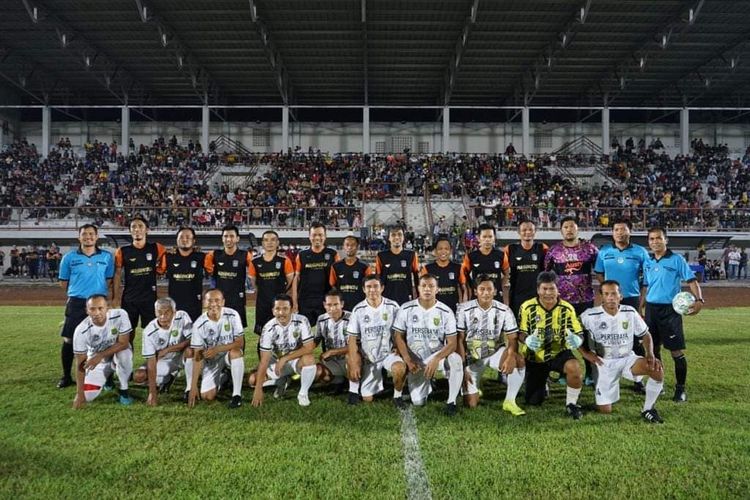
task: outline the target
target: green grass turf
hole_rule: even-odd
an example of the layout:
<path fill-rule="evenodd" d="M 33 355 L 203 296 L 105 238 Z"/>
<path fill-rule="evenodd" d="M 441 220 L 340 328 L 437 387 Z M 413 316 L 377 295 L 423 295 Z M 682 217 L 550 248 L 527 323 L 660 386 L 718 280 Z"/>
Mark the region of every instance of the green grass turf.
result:
<path fill-rule="evenodd" d="M 179 400 L 183 382 L 179 380 L 157 408 L 145 407 L 146 389 L 134 386 L 131 392 L 140 401 L 132 407 L 119 407 L 113 393 L 103 395 L 80 412 L 70 409 L 74 390 L 53 388 L 59 373 L 59 326 L 63 308 L 27 307 L 0 307 L 0 337 L 5 353 L 0 364 L 0 498 L 113 497 L 233 497 L 402 498 L 407 494 L 400 437 L 400 419 L 387 398 L 372 405 L 347 406 L 343 396 L 332 396 L 323 389 L 313 389 L 311 408 L 297 406 L 295 385 L 283 402 L 268 396 L 262 409 L 250 408 L 251 389 L 243 389 L 246 405 L 234 412 L 226 409 L 227 394 L 214 404 L 201 403 L 189 412 Z M 587 413 L 581 422 L 570 421 L 563 414 L 564 388 L 553 386 L 551 398 L 542 408 L 529 408 L 527 417 L 513 418 L 499 410 L 505 387 L 485 379 L 485 402 L 473 412 L 460 408 L 458 418 L 448 419 L 441 413 L 446 384 L 440 380 L 435 401 L 414 410 L 423 458 L 434 498 L 567 497 L 641 498 L 646 497 L 746 497 L 750 484 L 750 422 L 748 350 L 750 339 L 746 326 L 749 309 L 708 310 L 686 320 L 689 368 L 687 405 L 676 405 L 669 400 L 674 380 L 672 364 L 667 360 L 667 395 L 657 405 L 667 424 L 652 426 L 638 420 L 642 399 L 623 387 L 622 398 L 611 417 Z M 254 337 L 249 335 L 246 369 L 255 363 Z M 593 391 L 585 388 L 580 403 L 593 405 Z"/>

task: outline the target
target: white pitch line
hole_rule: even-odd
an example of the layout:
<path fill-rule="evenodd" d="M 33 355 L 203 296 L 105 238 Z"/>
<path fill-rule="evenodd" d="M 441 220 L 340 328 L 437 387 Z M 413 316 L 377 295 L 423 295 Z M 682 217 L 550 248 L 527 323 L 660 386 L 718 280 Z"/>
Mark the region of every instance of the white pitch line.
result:
<path fill-rule="evenodd" d="M 431 500 L 432 498 L 429 481 L 421 456 L 415 418 L 414 418 L 411 406 L 405 410 L 400 411 L 401 415 L 401 437 L 404 459 L 404 467 L 407 485 L 407 498 L 411 500 Z"/>

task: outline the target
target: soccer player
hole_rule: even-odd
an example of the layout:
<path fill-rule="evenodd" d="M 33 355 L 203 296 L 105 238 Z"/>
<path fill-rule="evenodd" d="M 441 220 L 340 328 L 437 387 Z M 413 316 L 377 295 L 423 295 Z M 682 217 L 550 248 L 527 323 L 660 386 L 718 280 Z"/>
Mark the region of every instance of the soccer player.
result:
<path fill-rule="evenodd" d="M 202 301 L 205 258 L 205 253 L 194 249 L 196 232 L 190 227 L 182 227 L 177 234 L 177 252 L 165 252 L 157 271 L 160 275 L 166 275 L 168 282 L 168 294 L 174 301 L 176 305 L 176 310 L 185 311 L 194 322 L 202 313 Z"/>
<path fill-rule="evenodd" d="M 344 310 L 343 294 L 338 290 L 334 288 L 326 294 L 324 305 L 326 313 L 318 317 L 315 336 L 316 345 L 322 343 L 322 352 L 319 366 L 320 378 L 327 383 L 332 381 L 336 383 L 342 382 L 348 375 L 346 358 L 348 353 L 347 327 L 352 313 Z"/>
<path fill-rule="evenodd" d="M 503 287 L 509 267 L 507 256 L 503 251 L 495 248 L 496 236 L 494 227 L 489 224 L 481 224 L 479 228 L 479 248 L 467 254 L 462 263 L 462 270 L 467 280 L 464 296 L 466 300 L 471 299 L 471 290 L 476 287 L 475 279 L 481 274 L 488 275 L 494 280 L 497 294 L 496 299 L 502 302 L 503 294 Z"/>
<path fill-rule="evenodd" d="M 454 313 L 445 305 L 436 300 L 437 288 L 437 277 L 427 274 L 420 276 L 418 286 L 419 298 L 403 304 L 393 325 L 395 344 L 408 370 L 407 376 L 412 404 L 419 406 L 424 404 L 432 389 L 430 381 L 438 370 L 446 374 L 449 382 L 449 393 L 444 412 L 449 416 L 456 415 L 456 400 L 464 378 L 462 358 L 456 353 L 457 341 L 456 319 Z"/>
<path fill-rule="evenodd" d="M 561 219 L 561 233 L 563 240 L 551 246 L 545 257 L 545 270 L 554 271 L 558 277 L 557 283 L 560 298 L 573 306 L 577 317 L 587 309 L 594 306 L 594 295 L 592 277 L 592 273 L 598 254 L 598 248 L 589 241 L 580 239 L 578 233 L 579 229 L 575 217 L 568 216 Z M 585 385 L 593 385 L 593 381 L 590 362 L 585 361 Z M 564 383 L 562 377 L 559 383 Z"/>
<path fill-rule="evenodd" d="M 309 232 L 310 248 L 302 251 L 296 256 L 294 268 L 296 273 L 292 286 L 293 310 L 306 317 L 309 324 L 314 323 L 320 314 L 324 313 L 323 303 L 325 295 L 330 288 L 329 280 L 331 267 L 339 259 L 336 251 L 325 246 L 326 238 L 326 230 L 323 224 L 316 222 L 311 225 Z"/>
<path fill-rule="evenodd" d="M 136 216 L 131 220 L 129 228 L 133 243 L 117 249 L 115 253 L 114 295 L 113 304 L 122 307 L 127 313 L 132 326 L 131 337 L 131 344 L 135 337 L 135 330 L 138 325 L 139 317 L 142 329 L 154 319 L 154 312 L 153 305 L 157 297 L 156 269 L 165 252 L 165 247 L 159 243 L 147 243 L 148 222 L 140 216 Z M 124 274 L 124 288 L 120 285 Z"/>
<path fill-rule="evenodd" d="M 680 255 L 672 252 L 668 247 L 667 230 L 661 227 L 651 227 L 648 232 L 648 243 L 651 251 L 643 269 L 644 284 L 647 288 L 646 295 L 645 320 L 654 341 L 654 350 L 656 358 L 661 359 L 660 349 L 662 345 L 670 351 L 674 364 L 676 384 L 673 400 L 678 403 L 687 401 L 685 386 L 687 374 L 687 362 L 684 351 L 685 345 L 682 318 L 672 307 L 672 300 L 676 294 L 680 292 L 682 280 L 687 282 L 696 300 L 689 315 L 698 314 L 704 303 L 701 287 L 685 259 Z"/>
<path fill-rule="evenodd" d="M 645 375 L 649 377 L 645 390 L 646 396 L 641 415 L 649 423 L 664 423 L 654 406 L 663 386 L 663 371 L 661 363 L 654 355 L 651 336 L 645 323 L 636 308 L 621 303 L 622 298 L 618 281 L 606 280 L 601 285 L 602 305 L 586 310 L 581 316 L 581 322 L 593 343 L 593 352 L 585 345 L 581 347 L 581 354 L 599 369 L 595 391 L 595 397 L 598 410 L 603 413 L 611 413 L 613 404 L 619 400 L 619 381 L 622 376 L 633 381 L 636 377 Z M 634 336 L 642 339 L 646 357 L 636 355 L 632 350 Z"/>
<path fill-rule="evenodd" d="M 447 237 L 438 237 L 435 242 L 434 249 L 436 260 L 423 266 L 420 275 L 429 274 L 435 276 L 438 281 L 438 290 L 436 299 L 449 307 L 455 313 L 459 303 L 464 302 L 464 293 L 466 282 L 466 276 L 461 270 L 461 265 L 451 260 L 452 248 L 450 241 Z"/>
<path fill-rule="evenodd" d="M 239 315 L 243 328 L 247 328 L 246 301 L 245 291 L 247 275 L 252 256 L 250 252 L 239 249 L 238 245 L 240 240 L 239 229 L 233 225 L 227 225 L 222 228 L 221 234 L 223 249 L 211 251 L 206 255 L 205 264 L 205 269 L 214 278 L 214 286 L 222 292 L 227 307 L 236 311 Z"/>
<path fill-rule="evenodd" d="M 300 375 L 300 388 L 297 398 L 300 406 L 310 406 L 309 390 L 316 378 L 317 368 L 313 354 L 315 344 L 310 325 L 305 316 L 292 312 L 292 298 L 288 295 L 282 294 L 275 297 L 273 310 L 274 318 L 265 325 L 261 334 L 260 345 L 261 356 L 257 370 L 251 373 L 248 379 L 249 385 L 255 388 L 252 403 L 254 407 L 262 406 L 264 398 L 263 387 L 266 380 L 276 381 L 296 373 Z"/>
<path fill-rule="evenodd" d="M 209 401 L 214 400 L 222 383 L 222 373 L 225 368 L 229 368 L 232 382 L 232 397 L 229 404 L 230 409 L 239 408 L 242 404 L 241 390 L 244 371 L 243 347 L 244 343 L 244 332 L 239 313 L 235 310 L 224 306 L 225 302 L 223 294 L 219 289 L 209 289 L 204 296 L 206 312 L 199 317 L 193 325 L 189 346 L 193 350 L 194 360 L 190 392 L 188 398 L 188 406 L 193 408 L 198 397 L 198 378 L 202 375 L 200 390 L 200 398 Z"/>
<path fill-rule="evenodd" d="M 417 256 L 415 252 L 403 248 L 404 242 L 404 229 L 400 226 L 396 226 L 389 229 L 388 238 L 391 248 L 377 253 L 375 271 L 382 278 L 384 287 L 383 296 L 392 300 L 401 305 L 413 299 L 416 295 L 416 283 L 418 279 L 419 267 Z"/>
<path fill-rule="evenodd" d="M 359 239 L 353 236 L 348 236 L 344 239 L 343 246 L 345 258 L 334 263 L 331 270 L 329 280 L 329 284 L 340 291 L 344 302 L 344 310 L 351 311 L 359 303 L 366 298 L 363 289 L 363 281 L 366 276 L 373 273 L 371 267 L 366 263 L 360 260 L 357 255 L 359 248 Z"/>
<path fill-rule="evenodd" d="M 349 373 L 350 377 L 348 403 L 352 405 L 358 404 L 361 396 L 364 401 L 371 402 L 376 394 L 383 391 L 383 368 L 391 374 L 394 386 L 393 401 L 396 408 L 402 409 L 406 407 L 401 395 L 406 381 L 406 366 L 401 357 L 394 352 L 392 337 L 392 328 L 400 307 L 394 300 L 383 297 L 382 279 L 376 273 L 365 277 L 364 288 L 366 299 L 353 308 L 347 328 L 349 356 Z"/>
<path fill-rule="evenodd" d="M 520 238 L 519 243 L 512 243 L 506 246 L 504 250 L 509 266 L 509 297 L 508 304 L 515 315 L 519 314 L 520 307 L 525 301 L 536 297 L 536 279 L 539 273 L 544 270 L 544 262 L 548 247 L 545 243 L 535 242 L 536 228 L 533 221 L 522 221 L 519 225 L 518 231 Z"/>
<path fill-rule="evenodd" d="M 274 231 L 268 230 L 263 233 L 261 242 L 263 250 L 262 254 L 252 259 L 248 270 L 251 281 L 256 292 L 256 303 L 254 333 L 260 337 L 265 324 L 273 318 L 273 307 L 274 299 L 277 295 L 287 293 L 294 278 L 294 269 L 291 260 L 278 254 L 279 244 L 279 235 Z"/>
<path fill-rule="evenodd" d="M 525 374 L 525 361 L 518 353 L 517 333 L 518 329 L 515 317 L 509 307 L 495 300 L 496 292 L 493 278 L 486 275 L 479 275 L 476 279 L 476 299 L 463 304 L 457 316 L 458 345 L 456 350 L 466 364 L 464 380 L 464 400 L 467 407 L 474 408 L 479 404 L 479 390 L 482 374 L 486 367 L 506 374 L 508 387 L 503 405 L 503 410 L 520 417 L 526 413 L 516 403 L 516 397 L 523 383 Z"/>
<path fill-rule="evenodd" d="M 149 391 L 147 402 L 148 406 L 156 406 L 158 402 L 158 392 L 167 392 L 180 370 L 184 365 L 186 384 L 183 400 L 187 402 L 192 381 L 193 353 L 189 347 L 192 330 L 192 320 L 186 311 L 178 310 L 174 300 L 168 296 L 157 300 L 154 305 L 156 318 L 144 328 L 142 339 L 142 354 L 147 362 L 135 371 L 134 378 L 135 383 L 142 384 L 147 382 Z"/>
<path fill-rule="evenodd" d="M 579 348 L 583 342 L 581 325 L 572 305 L 560 298 L 557 286 L 557 275 L 549 270 L 539 274 L 537 278 L 537 297 L 522 303 L 519 326 L 521 341 L 525 343 L 519 351 L 526 356 L 526 371 L 527 375 L 525 397 L 526 404 L 541 405 L 545 398 L 547 377 L 550 371 L 556 371 L 565 376 L 567 385 L 566 398 L 566 411 L 576 421 L 582 417 L 582 409 L 577 403 L 582 387 L 582 375 L 580 365 L 572 351 Z"/>
<path fill-rule="evenodd" d="M 128 384 L 132 369 L 132 350 L 130 343 L 131 326 L 126 312 L 121 309 L 110 309 L 107 295 L 93 294 L 86 302 L 87 317 L 76 327 L 73 337 L 73 347 L 76 357 L 76 380 L 77 392 L 73 404 L 73 409 L 79 409 L 97 397 L 101 392 L 108 377 L 117 371 L 120 386 L 119 397 L 120 404 L 130 405 L 133 401 L 128 392 Z"/>
<path fill-rule="evenodd" d="M 96 226 L 90 224 L 86 224 L 80 227 L 78 236 L 79 244 L 78 249 L 67 253 L 61 260 L 59 276 L 60 285 L 66 292 L 67 298 L 65 312 L 65 320 L 60 334 L 63 339 L 61 350 L 62 376 L 57 385 L 58 389 L 73 385 L 75 381 L 71 377 L 71 371 L 74 359 L 73 339 L 75 329 L 87 316 L 87 299 L 93 295 L 102 295 L 107 297 L 115 271 L 112 253 L 101 249 L 97 246 L 98 230 Z"/>

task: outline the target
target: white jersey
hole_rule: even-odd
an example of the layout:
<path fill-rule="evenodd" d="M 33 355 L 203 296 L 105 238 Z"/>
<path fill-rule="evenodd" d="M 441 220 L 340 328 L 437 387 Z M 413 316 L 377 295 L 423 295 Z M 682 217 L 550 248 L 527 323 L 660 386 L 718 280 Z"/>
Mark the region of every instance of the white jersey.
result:
<path fill-rule="evenodd" d="M 233 343 L 236 338 L 244 336 L 244 331 L 239 314 L 231 308 L 223 307 L 218 321 L 214 321 L 209 318 L 207 313 L 202 314 L 193 324 L 190 348 L 207 349 L 222 345 L 228 345 Z"/>
<path fill-rule="evenodd" d="M 317 320 L 316 327 L 316 339 L 323 340 L 323 351 L 342 348 L 347 346 L 347 328 L 351 315 L 349 311 L 344 311 L 342 316 L 338 321 L 334 321 L 327 313 L 320 315 Z"/>
<path fill-rule="evenodd" d="M 285 325 L 281 325 L 276 318 L 272 319 L 266 323 L 262 331 L 259 343 L 259 349 L 263 352 L 272 352 L 275 358 L 277 359 L 291 352 L 300 348 L 304 344 L 313 341 L 310 324 L 305 316 L 298 314 L 292 314 L 289 322 Z"/>
<path fill-rule="evenodd" d="M 438 301 L 429 309 L 424 309 L 419 303 L 418 298 L 402 305 L 393 326 L 394 330 L 405 333 L 406 343 L 409 349 L 424 360 L 444 347 L 446 342 L 446 337 L 455 336 L 457 332 L 455 315 L 449 307 Z"/>
<path fill-rule="evenodd" d="M 479 305 L 478 301 L 474 299 L 462 305 L 457 314 L 457 328 L 459 332 L 464 332 L 468 356 L 474 361 L 489 357 L 499 350 L 504 344 L 504 335 L 516 333 L 519 329 L 514 315 L 509 307 L 493 299 L 489 308 L 485 310 Z"/>
<path fill-rule="evenodd" d="M 602 306 L 595 307 L 588 309 L 581 314 L 581 322 L 583 326 L 589 333 L 594 345 L 593 349 L 600 357 L 608 359 L 627 357 L 631 352 L 634 337 L 643 337 L 648 331 L 646 323 L 632 306 L 620 305 L 619 311 L 614 316 L 604 311 Z"/>
<path fill-rule="evenodd" d="M 103 326 L 98 326 L 94 324 L 90 317 L 86 317 L 75 329 L 73 339 L 73 349 L 75 354 L 85 354 L 89 357 L 106 350 L 118 342 L 118 337 L 122 335 L 128 335 L 132 330 L 130 321 L 126 312 L 121 309 L 109 309 L 107 313 L 107 317 Z"/>
<path fill-rule="evenodd" d="M 398 303 L 390 299 L 383 297 L 379 307 L 371 307 L 365 299 L 353 308 L 347 328 L 347 335 L 358 338 L 363 352 L 370 363 L 377 363 L 383 360 L 393 351 L 392 334 L 392 327 L 399 311 Z"/>
<path fill-rule="evenodd" d="M 166 348 L 183 342 L 191 337 L 192 329 L 192 320 L 186 312 L 180 310 L 176 312 L 170 325 L 166 328 L 161 328 L 158 323 L 158 319 L 152 320 L 144 329 L 142 339 L 142 354 L 144 358 L 149 358 L 155 356 L 157 352 Z"/>

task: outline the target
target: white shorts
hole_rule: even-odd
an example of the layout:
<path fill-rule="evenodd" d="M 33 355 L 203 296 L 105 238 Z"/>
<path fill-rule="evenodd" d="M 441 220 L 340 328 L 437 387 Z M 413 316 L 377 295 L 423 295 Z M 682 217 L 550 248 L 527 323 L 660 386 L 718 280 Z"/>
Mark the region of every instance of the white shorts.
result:
<path fill-rule="evenodd" d="M 490 356 L 476 361 L 464 368 L 470 372 L 472 379 L 463 390 L 463 395 L 472 395 L 478 393 L 482 375 L 486 367 L 488 367 L 496 371 L 500 371 L 500 360 L 506 348 L 501 346 L 499 350 Z"/>
<path fill-rule="evenodd" d="M 637 377 L 632 374 L 632 367 L 641 357 L 631 352 L 628 356 L 621 358 L 603 359 L 604 365 L 597 366 L 598 374 L 595 390 L 595 399 L 597 405 L 609 405 L 617 402 L 620 398 L 620 386 L 619 381 L 622 376 L 628 380 L 635 381 Z"/>
<path fill-rule="evenodd" d="M 276 359 L 272 359 L 272 361 L 267 369 L 266 376 L 266 381 L 275 381 L 280 378 L 285 376 L 289 376 L 296 373 L 298 374 L 301 372 L 301 368 L 298 369 L 298 365 L 300 358 L 299 358 L 286 362 L 280 375 L 276 375 L 276 371 L 275 371 L 277 362 Z"/>
<path fill-rule="evenodd" d="M 99 396 L 108 378 L 116 371 L 119 379 L 120 389 L 128 389 L 128 383 L 132 369 L 132 350 L 129 348 L 115 354 L 114 356 L 102 360 L 96 367 L 91 370 L 87 370 L 84 379 L 84 395 L 86 401 L 91 401 Z"/>
<path fill-rule="evenodd" d="M 212 359 L 204 359 L 201 384 L 200 390 L 201 394 L 206 393 L 217 388 L 217 387 L 221 385 L 221 377 L 223 369 L 231 367 L 231 362 L 229 352 L 227 352 L 222 355 L 219 355 Z"/>
<path fill-rule="evenodd" d="M 347 377 L 347 369 L 345 356 L 337 356 L 335 357 L 329 358 L 322 362 L 322 363 L 331 373 L 334 377 Z"/>
<path fill-rule="evenodd" d="M 361 370 L 360 387 L 361 397 L 371 397 L 384 390 L 383 382 L 382 369 L 386 369 L 391 374 L 393 364 L 399 362 L 403 362 L 402 358 L 396 354 L 390 353 L 381 361 L 374 363 L 370 362 L 364 357 Z"/>
<path fill-rule="evenodd" d="M 433 391 L 429 380 L 425 378 L 423 371 L 420 371 L 414 374 L 408 372 L 407 377 L 411 400 L 413 405 L 419 406 L 425 403 L 429 395 Z M 457 353 L 453 352 L 444 359 L 438 364 L 437 371 L 447 375 L 452 366 L 460 370 L 463 364 L 460 357 Z M 422 360 L 415 356 L 413 360 L 422 366 L 426 366 L 438 353 L 434 353 L 424 360 Z"/>
<path fill-rule="evenodd" d="M 183 358 L 182 353 L 174 353 L 175 355 L 163 357 L 156 361 L 156 384 L 158 385 L 162 384 L 168 375 L 176 376 L 179 371 L 183 368 Z M 146 363 L 139 367 L 139 370 L 143 370 L 147 372 L 147 363 Z"/>

